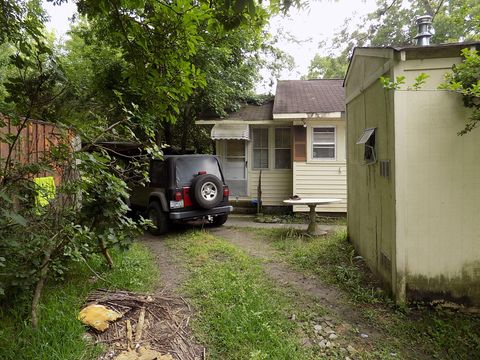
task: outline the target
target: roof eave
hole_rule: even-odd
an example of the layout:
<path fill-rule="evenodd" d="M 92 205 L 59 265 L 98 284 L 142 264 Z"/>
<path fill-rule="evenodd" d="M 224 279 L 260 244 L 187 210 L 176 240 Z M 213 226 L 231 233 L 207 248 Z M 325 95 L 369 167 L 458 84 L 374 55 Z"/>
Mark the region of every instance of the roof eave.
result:
<path fill-rule="evenodd" d="M 304 113 L 283 113 L 273 114 L 273 118 L 276 120 L 297 119 L 305 119 L 338 118 L 342 118 L 344 113 L 344 111 L 338 111 L 336 112 L 326 112 Z"/>
<path fill-rule="evenodd" d="M 291 117 L 288 119 L 280 119 L 280 121 L 276 119 L 274 120 L 270 119 L 248 120 L 240 120 L 242 119 L 234 120 L 223 119 L 213 120 L 197 120 L 196 119 L 195 124 L 200 125 L 205 125 L 226 124 L 235 125 L 242 124 L 257 125 L 276 124 L 280 122 L 285 122 L 287 123 L 292 121 Z"/>

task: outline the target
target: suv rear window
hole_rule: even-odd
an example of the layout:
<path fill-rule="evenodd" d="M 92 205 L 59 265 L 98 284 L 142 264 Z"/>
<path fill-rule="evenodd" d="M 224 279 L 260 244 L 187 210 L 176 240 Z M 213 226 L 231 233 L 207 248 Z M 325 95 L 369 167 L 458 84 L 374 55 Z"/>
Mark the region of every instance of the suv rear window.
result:
<path fill-rule="evenodd" d="M 190 185 L 194 177 L 201 171 L 206 171 L 207 174 L 211 174 L 216 176 L 222 180 L 222 177 L 217 159 L 214 157 L 186 157 L 177 159 L 176 164 L 176 182 L 178 187 L 186 186 Z"/>

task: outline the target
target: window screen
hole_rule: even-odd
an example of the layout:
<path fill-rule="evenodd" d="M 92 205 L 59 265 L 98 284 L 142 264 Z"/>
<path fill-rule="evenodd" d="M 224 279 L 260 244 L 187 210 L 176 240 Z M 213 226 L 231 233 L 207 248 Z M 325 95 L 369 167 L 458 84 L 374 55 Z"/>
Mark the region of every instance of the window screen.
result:
<path fill-rule="evenodd" d="M 258 169 L 264 169 L 269 167 L 268 156 L 268 128 L 257 128 L 252 130 L 253 134 L 253 168 Z"/>
<path fill-rule="evenodd" d="M 291 169 L 291 128 L 275 128 L 275 169 Z"/>
<path fill-rule="evenodd" d="M 312 153 L 312 159 L 335 159 L 335 127 L 314 127 L 312 134 L 312 142 L 313 146 Z"/>

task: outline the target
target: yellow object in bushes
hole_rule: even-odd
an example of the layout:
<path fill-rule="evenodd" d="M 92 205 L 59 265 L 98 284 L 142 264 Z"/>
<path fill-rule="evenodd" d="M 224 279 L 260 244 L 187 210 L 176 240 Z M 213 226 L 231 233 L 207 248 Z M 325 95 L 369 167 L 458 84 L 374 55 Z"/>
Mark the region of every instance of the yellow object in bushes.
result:
<path fill-rule="evenodd" d="M 49 201 L 55 197 L 56 190 L 54 178 L 51 176 L 47 177 L 43 177 L 35 178 L 34 181 L 37 186 L 38 190 L 35 199 L 36 204 L 37 208 L 42 207 L 48 205 Z"/>

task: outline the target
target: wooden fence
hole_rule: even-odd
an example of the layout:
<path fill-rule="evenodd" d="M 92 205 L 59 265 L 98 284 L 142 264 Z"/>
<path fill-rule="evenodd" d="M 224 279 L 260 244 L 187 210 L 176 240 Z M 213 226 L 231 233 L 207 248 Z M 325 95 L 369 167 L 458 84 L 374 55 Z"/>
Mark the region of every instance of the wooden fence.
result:
<path fill-rule="evenodd" d="M 67 142 L 73 146 L 75 139 L 74 133 L 70 130 L 61 128 L 54 124 L 37 120 L 29 120 L 21 119 L 15 122 L 7 116 L 0 114 L 0 137 L 11 136 L 13 137 L 19 135 L 18 139 L 12 150 L 10 157 L 11 161 L 25 164 L 38 162 L 42 160 L 47 152 L 54 146 Z M 0 164 L 4 162 L 8 156 L 10 147 L 7 141 L 0 140 Z M 60 183 L 60 174 L 57 172 L 52 175 L 51 173 L 38 174 L 38 176 L 53 176 L 57 185 Z M 19 122 L 21 125 L 13 125 Z"/>

